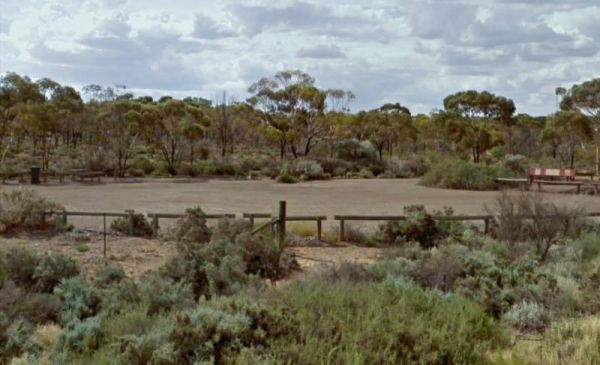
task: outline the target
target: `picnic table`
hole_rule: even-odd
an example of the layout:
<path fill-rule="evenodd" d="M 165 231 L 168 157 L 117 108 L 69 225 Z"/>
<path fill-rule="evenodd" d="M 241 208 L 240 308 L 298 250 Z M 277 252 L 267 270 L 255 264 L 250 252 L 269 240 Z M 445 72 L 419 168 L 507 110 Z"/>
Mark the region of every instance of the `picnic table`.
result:
<path fill-rule="evenodd" d="M 72 169 L 68 171 L 68 173 L 71 177 L 72 182 L 73 181 L 77 181 L 78 178 L 80 182 L 84 182 L 86 178 L 89 178 L 91 182 L 95 177 L 99 183 L 100 182 L 100 178 L 105 175 L 103 171 L 95 171 L 84 169 Z"/>

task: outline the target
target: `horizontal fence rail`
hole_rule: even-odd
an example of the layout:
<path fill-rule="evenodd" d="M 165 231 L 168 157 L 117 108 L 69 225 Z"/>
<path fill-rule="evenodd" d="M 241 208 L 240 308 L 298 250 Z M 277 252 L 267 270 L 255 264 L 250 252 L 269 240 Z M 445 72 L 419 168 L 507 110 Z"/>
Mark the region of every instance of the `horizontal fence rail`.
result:
<path fill-rule="evenodd" d="M 282 221 L 288 222 L 301 221 L 316 222 L 317 228 L 317 237 L 320 241 L 322 237 L 322 222 L 327 220 L 327 216 L 323 215 L 294 215 L 286 216 L 282 219 L 269 213 L 243 213 L 242 217 L 249 220 L 252 235 L 269 227 L 274 230 L 276 225 L 280 225 Z M 106 217 L 127 218 L 129 223 L 129 233 L 133 236 L 134 226 L 134 215 L 136 214 L 134 210 L 127 210 L 123 213 L 115 212 L 95 212 L 65 211 L 60 210 L 54 211 L 42 212 L 42 215 L 58 216 L 64 226 L 67 224 L 69 216 L 76 217 L 103 217 L 105 222 Z M 346 221 L 399 221 L 406 220 L 406 215 L 334 215 L 333 219 L 340 222 L 339 237 L 342 242 L 345 238 L 345 225 Z M 452 216 L 441 215 L 437 216 L 433 215 L 431 218 L 438 221 L 482 221 L 484 224 L 484 233 L 488 234 L 490 224 L 495 218 L 495 216 L 488 214 L 486 215 L 450 215 Z M 154 237 L 158 235 L 159 223 L 159 219 L 177 219 L 185 216 L 185 213 L 153 213 L 146 213 L 146 217 L 150 218 Z M 204 214 L 203 218 L 208 219 L 236 218 L 236 214 L 224 213 L 219 214 Z M 255 228 L 254 225 L 256 219 L 266 219 L 270 218 L 268 221 Z M 591 212 L 582 214 L 587 217 L 600 217 L 600 212 Z M 528 217 L 523 217 L 523 219 L 528 219 Z"/>

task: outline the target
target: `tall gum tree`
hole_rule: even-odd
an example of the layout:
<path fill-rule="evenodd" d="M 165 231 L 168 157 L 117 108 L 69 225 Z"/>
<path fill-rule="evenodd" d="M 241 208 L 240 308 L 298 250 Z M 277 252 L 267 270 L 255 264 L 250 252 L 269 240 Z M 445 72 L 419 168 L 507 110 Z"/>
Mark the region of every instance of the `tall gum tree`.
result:
<path fill-rule="evenodd" d="M 586 115 L 592 118 L 596 146 L 595 157 L 595 166 L 596 174 L 600 174 L 600 78 L 596 78 L 577 85 L 573 85 L 564 95 L 560 105 L 562 110 L 568 110 L 577 109 Z"/>
<path fill-rule="evenodd" d="M 447 130 L 452 136 L 458 140 L 459 145 L 470 150 L 474 163 L 480 163 L 481 154 L 493 146 L 498 140 L 495 136 L 503 126 L 510 125 L 514 113 L 516 109 L 513 101 L 504 97 L 495 95 L 487 91 L 468 90 L 455 93 L 446 97 L 443 101 Z"/>

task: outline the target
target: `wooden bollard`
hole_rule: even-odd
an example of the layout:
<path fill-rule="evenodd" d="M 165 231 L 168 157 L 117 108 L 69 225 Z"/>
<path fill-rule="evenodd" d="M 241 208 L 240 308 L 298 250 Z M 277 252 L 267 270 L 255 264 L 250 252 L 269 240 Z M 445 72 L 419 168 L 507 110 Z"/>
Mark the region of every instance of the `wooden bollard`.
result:
<path fill-rule="evenodd" d="M 317 219 L 317 237 L 318 241 L 321 241 L 322 237 L 322 221 L 321 219 Z"/>
<path fill-rule="evenodd" d="M 344 241 L 345 239 L 345 221 L 342 219 L 340 219 L 340 241 Z"/>
<path fill-rule="evenodd" d="M 488 234 L 489 232 L 489 227 L 490 221 L 489 223 L 489 218 L 485 218 L 484 221 L 484 234 Z"/>
<path fill-rule="evenodd" d="M 282 252 L 284 248 L 285 244 L 286 228 L 286 201 L 280 201 L 279 208 L 278 232 L 278 246 L 280 252 Z"/>
<path fill-rule="evenodd" d="M 129 231 L 129 235 L 132 236 L 134 235 L 134 210 L 126 210 L 125 212 L 127 213 L 128 219 Z"/>
<path fill-rule="evenodd" d="M 152 214 L 152 226 L 153 236 L 156 237 L 158 236 L 159 222 L 158 214 Z"/>

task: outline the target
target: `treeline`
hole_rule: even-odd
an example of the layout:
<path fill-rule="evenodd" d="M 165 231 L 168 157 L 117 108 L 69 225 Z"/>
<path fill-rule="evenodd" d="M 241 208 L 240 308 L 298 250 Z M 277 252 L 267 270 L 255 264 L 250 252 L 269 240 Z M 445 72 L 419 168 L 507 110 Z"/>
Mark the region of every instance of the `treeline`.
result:
<path fill-rule="evenodd" d="M 83 166 L 96 167 L 121 173 L 131 168 L 158 175 L 190 172 L 198 161 L 229 161 L 258 155 L 268 162 L 281 161 L 337 159 L 341 153 L 347 159 L 361 160 L 364 154 L 373 154 L 371 165 L 382 165 L 385 161 L 413 158 L 429 151 L 471 160 L 475 163 L 493 163 L 508 155 L 517 155 L 552 166 L 591 168 L 598 165 L 598 144 L 600 132 L 600 79 L 594 79 L 568 89 L 556 88 L 557 112 L 547 116 L 516 114 L 517 108 L 511 99 L 484 91 L 461 91 L 445 97 L 442 109 L 426 114 L 414 114 L 401 103 L 388 103 L 370 111 L 350 112 L 350 105 L 356 96 L 350 91 L 317 88 L 314 77 L 300 71 L 284 71 L 258 81 L 249 87 L 250 98 L 244 101 L 232 101 L 225 94 L 215 102 L 194 96 L 179 100 L 166 96 L 156 100 L 149 96 L 135 96 L 122 86 L 108 87 L 89 85 L 79 91 L 46 78 L 36 81 L 12 72 L 0 77 L 0 165 L 5 170 L 18 168 L 14 165 L 37 163 L 45 170 L 52 171 Z"/>

